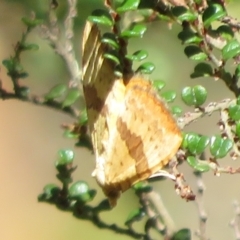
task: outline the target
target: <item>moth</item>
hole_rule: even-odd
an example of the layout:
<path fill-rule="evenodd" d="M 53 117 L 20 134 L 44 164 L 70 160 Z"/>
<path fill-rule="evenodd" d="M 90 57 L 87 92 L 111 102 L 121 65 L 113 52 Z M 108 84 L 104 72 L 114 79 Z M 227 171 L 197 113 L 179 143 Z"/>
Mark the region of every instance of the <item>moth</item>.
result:
<path fill-rule="evenodd" d="M 111 60 L 104 58 L 108 46 L 101 42 L 101 35 L 98 27 L 94 24 L 87 22 L 84 30 L 82 48 L 83 89 L 85 98 L 88 117 L 89 128 L 96 160 L 96 167 L 92 174 L 94 176 L 108 198 L 111 206 L 115 206 L 120 195 L 123 192 L 139 181 L 147 179 L 162 169 L 176 153 L 182 141 L 181 131 L 178 127 L 174 118 L 169 111 L 152 86 L 150 82 L 140 75 L 134 75 L 128 83 L 117 77 L 114 73 L 114 65 Z"/>

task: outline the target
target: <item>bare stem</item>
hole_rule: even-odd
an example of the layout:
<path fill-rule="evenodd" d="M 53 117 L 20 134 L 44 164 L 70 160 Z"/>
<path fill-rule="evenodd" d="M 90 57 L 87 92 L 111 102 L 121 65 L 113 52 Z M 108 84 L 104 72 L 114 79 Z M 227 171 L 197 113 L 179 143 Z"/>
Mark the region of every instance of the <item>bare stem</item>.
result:
<path fill-rule="evenodd" d="M 206 235 L 206 227 L 207 215 L 205 210 L 204 207 L 203 194 L 204 196 L 205 187 L 203 182 L 202 175 L 201 173 L 196 173 L 197 181 L 197 189 L 198 187 L 196 199 L 195 203 L 196 203 L 199 215 L 199 229 L 196 233 L 200 240 L 206 240 L 208 239 Z"/>
<path fill-rule="evenodd" d="M 235 237 L 236 240 L 240 240 L 240 206 L 238 201 L 234 201 L 233 205 L 235 209 L 235 215 L 234 219 L 230 222 L 230 226 L 234 229 Z"/>

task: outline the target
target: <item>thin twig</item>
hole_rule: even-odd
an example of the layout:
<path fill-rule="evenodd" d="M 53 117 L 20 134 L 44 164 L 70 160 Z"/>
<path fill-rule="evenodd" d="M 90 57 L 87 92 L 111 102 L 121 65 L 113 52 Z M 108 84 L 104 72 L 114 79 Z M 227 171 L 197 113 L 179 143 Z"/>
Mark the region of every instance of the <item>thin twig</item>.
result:
<path fill-rule="evenodd" d="M 72 87 L 80 86 L 81 73 L 79 65 L 74 52 L 72 39 L 73 37 L 73 20 L 76 15 L 76 6 L 77 0 L 68 0 L 69 10 L 64 24 L 64 28 L 60 31 L 55 13 L 55 8 L 50 8 L 49 17 L 49 25 L 41 25 L 41 32 L 42 36 L 50 41 L 50 44 L 54 49 L 63 59 L 68 69 L 70 76 L 69 86 Z"/>
<path fill-rule="evenodd" d="M 65 113 L 71 116 L 71 117 L 78 118 L 79 114 L 79 112 L 78 110 L 73 108 L 74 107 L 67 107 L 63 108 L 62 105 L 62 103 L 60 102 L 54 101 L 56 100 L 47 101 L 42 97 L 41 97 L 34 95 L 23 98 L 24 97 L 19 97 L 18 95 L 14 93 L 8 92 L 2 89 L 0 89 L 0 95 L 2 100 L 6 100 L 13 99 L 19 100 L 24 102 L 28 102 L 33 104 L 36 105 L 46 106 L 58 111 Z"/>
<path fill-rule="evenodd" d="M 233 205 L 235 209 L 235 215 L 234 219 L 230 222 L 230 226 L 234 229 L 235 237 L 236 240 L 240 240 L 240 206 L 238 201 L 234 201 Z"/>
<path fill-rule="evenodd" d="M 195 203 L 196 203 L 199 215 L 199 229 L 196 233 L 196 234 L 200 240 L 206 240 L 208 239 L 206 235 L 206 226 L 207 216 L 206 212 L 204 208 L 203 193 L 204 195 L 205 188 L 202 177 L 202 174 L 198 172 L 198 173 L 195 174 L 197 178 L 197 189 L 198 187 L 196 199 Z"/>
<path fill-rule="evenodd" d="M 146 212 L 149 218 L 154 219 L 155 219 L 155 228 L 160 232 L 163 234 L 165 239 L 170 239 L 170 238 L 176 230 L 174 222 L 171 217 L 166 208 L 159 193 L 156 192 L 152 190 L 153 191 L 151 191 L 147 193 L 143 193 L 140 195 L 141 201 L 143 204 Z"/>
<path fill-rule="evenodd" d="M 214 112 L 222 110 L 227 108 L 232 104 L 236 103 L 236 100 L 226 99 L 225 99 L 218 103 L 214 102 L 209 103 L 207 106 L 200 110 L 201 109 L 196 109 L 196 111 L 194 112 L 189 112 L 185 113 L 183 117 L 178 119 L 178 123 L 181 129 L 182 129 L 187 125 L 188 125 L 198 119 L 203 117 L 207 115 L 211 115 Z"/>

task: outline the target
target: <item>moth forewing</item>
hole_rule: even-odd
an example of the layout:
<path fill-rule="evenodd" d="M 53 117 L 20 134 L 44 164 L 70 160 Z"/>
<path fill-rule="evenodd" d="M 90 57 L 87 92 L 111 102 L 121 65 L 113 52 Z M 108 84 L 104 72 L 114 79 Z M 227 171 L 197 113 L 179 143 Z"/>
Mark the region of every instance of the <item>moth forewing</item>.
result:
<path fill-rule="evenodd" d="M 115 206 L 120 194 L 128 189 L 134 184 L 140 181 L 148 178 L 162 169 L 176 153 L 182 141 L 181 133 L 177 125 L 175 120 L 163 102 L 156 93 L 151 84 L 142 76 L 133 76 L 127 83 L 121 79 L 117 78 L 114 73 L 114 65 L 110 60 L 103 58 L 108 46 L 102 43 L 99 30 L 95 24 L 87 23 L 84 31 L 83 44 L 83 86 L 88 116 L 89 127 L 96 159 L 96 168 L 92 173 L 108 198 L 111 205 Z"/>

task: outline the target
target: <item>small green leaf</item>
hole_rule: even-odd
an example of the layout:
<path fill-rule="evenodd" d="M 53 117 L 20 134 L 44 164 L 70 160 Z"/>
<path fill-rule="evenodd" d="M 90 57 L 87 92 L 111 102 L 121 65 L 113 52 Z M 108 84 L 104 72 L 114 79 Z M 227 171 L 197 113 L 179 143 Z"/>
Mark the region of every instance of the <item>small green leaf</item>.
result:
<path fill-rule="evenodd" d="M 55 161 L 55 166 L 57 167 L 61 165 L 68 165 L 73 163 L 74 157 L 74 152 L 71 150 L 67 149 L 63 149 L 58 151 L 58 158 L 56 162 Z"/>
<path fill-rule="evenodd" d="M 201 62 L 203 63 L 199 63 L 195 66 L 194 71 L 195 72 L 191 74 L 191 78 L 203 77 L 212 76 L 213 74 L 213 70 L 211 65 L 207 63 Z"/>
<path fill-rule="evenodd" d="M 234 33 L 231 27 L 227 25 L 222 25 L 218 27 L 217 30 L 216 30 L 219 35 L 223 38 L 229 41 L 232 40 L 233 36 L 234 38 Z"/>
<path fill-rule="evenodd" d="M 99 212 L 102 211 L 111 210 L 112 208 L 110 205 L 109 200 L 107 199 L 105 199 L 101 201 L 97 206 L 96 208 L 95 206 L 95 211 Z"/>
<path fill-rule="evenodd" d="M 107 32 L 108 33 L 104 33 L 101 40 L 102 42 L 107 44 L 111 46 L 114 49 L 119 49 L 119 45 L 115 34 Z"/>
<path fill-rule="evenodd" d="M 43 191 L 44 197 L 45 200 L 49 200 L 52 199 L 58 195 L 60 191 L 60 188 L 55 184 L 48 184 L 44 187 Z"/>
<path fill-rule="evenodd" d="M 137 51 L 131 55 L 126 55 L 126 58 L 130 59 L 132 61 L 141 61 L 148 57 L 148 52 L 144 50 L 140 50 L 138 51 Z"/>
<path fill-rule="evenodd" d="M 214 136 L 211 138 L 210 145 L 210 151 L 213 156 L 217 158 L 222 158 L 226 156 L 228 152 L 232 149 L 233 145 L 233 142 L 229 139 L 224 139 L 219 136 Z"/>
<path fill-rule="evenodd" d="M 24 24 L 28 27 L 33 28 L 41 24 L 43 21 L 39 19 L 32 19 L 25 17 L 24 17 L 21 19 Z"/>
<path fill-rule="evenodd" d="M 169 103 L 174 101 L 176 97 L 176 92 L 174 91 L 168 91 L 163 93 L 162 92 L 161 96 L 164 100 L 165 98 L 165 101 Z"/>
<path fill-rule="evenodd" d="M 144 193 L 152 191 L 152 187 L 148 184 L 146 182 L 140 181 L 142 182 L 139 182 L 134 185 L 133 184 L 133 189 L 134 189 L 136 194 Z"/>
<path fill-rule="evenodd" d="M 235 76 L 239 78 L 240 76 L 240 64 L 238 64 L 235 70 Z"/>
<path fill-rule="evenodd" d="M 171 239 L 172 240 L 191 240 L 191 230 L 189 229 L 184 228 L 180 230 L 175 233 Z"/>
<path fill-rule="evenodd" d="M 187 159 L 186 159 L 189 165 L 194 168 L 198 163 L 198 162 L 196 158 L 197 157 L 192 156 L 188 156 Z"/>
<path fill-rule="evenodd" d="M 213 21 L 219 20 L 220 19 L 225 16 L 226 16 L 226 13 L 222 6 L 219 4 L 210 4 L 209 6 L 204 12 L 202 16 L 203 21 L 204 25 L 204 26 L 209 27 Z"/>
<path fill-rule="evenodd" d="M 184 102 L 189 106 L 199 106 L 203 104 L 206 100 L 207 96 L 207 92 L 205 88 L 204 87 L 200 85 L 197 85 L 193 87 L 185 87 L 182 91 L 182 95 L 181 95 Z"/>
<path fill-rule="evenodd" d="M 184 137 L 184 147 L 188 149 L 190 153 L 195 155 L 195 154 L 199 155 L 200 154 L 204 151 L 208 144 L 209 144 L 210 140 L 207 136 L 199 136 L 198 134 L 194 133 L 186 133 Z"/>
<path fill-rule="evenodd" d="M 26 72 L 21 72 L 16 74 L 17 78 L 23 78 L 21 79 L 26 78 L 30 75 Z"/>
<path fill-rule="evenodd" d="M 125 0 L 123 4 L 119 7 L 116 10 L 117 13 L 124 13 L 124 12 L 137 10 L 140 2 L 140 0 Z"/>
<path fill-rule="evenodd" d="M 206 53 L 203 52 L 200 47 L 193 45 L 189 45 L 191 46 L 187 46 L 184 50 L 185 53 L 187 57 L 193 60 L 200 61 L 207 59 L 207 57 Z"/>
<path fill-rule="evenodd" d="M 97 191 L 89 189 L 87 182 L 83 181 L 78 181 L 76 182 L 70 186 L 69 190 L 69 194 L 70 198 L 71 198 L 78 201 L 82 203 L 85 203 L 91 201 L 95 196 Z"/>
<path fill-rule="evenodd" d="M 172 10 L 173 15 L 176 17 L 177 17 L 178 20 L 182 21 L 186 21 L 191 22 L 195 20 L 196 20 L 197 16 L 189 10 L 186 8 L 182 6 L 177 6 L 179 7 L 174 7 Z"/>
<path fill-rule="evenodd" d="M 60 97 L 64 95 L 63 94 L 67 91 L 68 88 L 66 84 L 59 84 L 55 86 L 45 95 L 45 99 L 48 100 L 52 100 Z"/>
<path fill-rule="evenodd" d="M 129 217 L 128 215 L 126 222 L 125 220 L 125 225 L 129 226 L 130 225 L 134 222 L 136 221 L 140 221 L 145 215 L 145 212 L 143 208 L 139 208 L 139 209 L 134 210 L 130 212 Z"/>
<path fill-rule="evenodd" d="M 136 72 L 140 72 L 144 74 L 150 74 L 154 71 L 155 67 L 155 65 L 151 62 L 147 62 L 142 64 L 141 64 L 136 71 Z"/>
<path fill-rule="evenodd" d="M 228 111 L 229 109 L 229 115 L 232 120 L 236 121 L 240 120 L 240 105 L 230 105 Z"/>
<path fill-rule="evenodd" d="M 82 111 L 79 118 L 79 125 L 82 126 L 87 124 L 88 120 L 87 112 L 86 108 L 83 110 Z"/>
<path fill-rule="evenodd" d="M 160 91 L 165 87 L 166 83 L 165 81 L 161 80 L 155 80 L 151 83 L 153 83 L 153 87 L 158 91 Z"/>
<path fill-rule="evenodd" d="M 67 95 L 64 100 L 62 104 L 63 109 L 64 107 L 68 107 L 75 103 L 76 101 L 80 96 L 80 92 L 78 88 L 72 88 L 68 91 Z"/>
<path fill-rule="evenodd" d="M 210 170 L 210 168 L 209 164 L 205 161 L 201 161 L 195 158 L 197 157 L 194 156 L 188 156 L 187 159 L 188 164 L 192 167 L 195 168 L 193 169 L 199 172 L 206 172 Z"/>
<path fill-rule="evenodd" d="M 239 120 L 236 124 L 236 130 L 235 128 L 236 134 L 239 138 L 240 136 L 240 122 Z"/>
<path fill-rule="evenodd" d="M 143 36 L 143 35 L 146 31 L 147 29 L 146 25 L 142 24 L 136 24 L 132 25 L 130 29 L 126 30 L 121 33 L 121 37 L 129 38 L 134 37 L 139 37 L 139 38 Z"/>
<path fill-rule="evenodd" d="M 189 29 L 185 30 L 184 30 L 178 34 L 178 38 L 183 42 L 181 43 L 188 44 L 195 43 L 197 44 L 201 42 L 202 40 L 202 38 L 198 36 L 198 34 Z"/>
<path fill-rule="evenodd" d="M 173 106 L 172 108 L 171 106 L 171 111 L 173 115 L 180 116 L 181 115 L 183 111 L 182 108 L 181 108 L 177 106 Z"/>
<path fill-rule="evenodd" d="M 108 59 L 112 61 L 117 65 L 120 64 L 119 56 L 117 51 L 113 50 L 109 51 L 108 52 L 104 54 L 104 58 Z"/>
<path fill-rule="evenodd" d="M 30 91 L 29 87 L 24 86 L 20 86 L 22 87 L 19 87 L 19 92 L 21 96 L 25 98 L 28 97 L 28 96 L 30 92 Z"/>
<path fill-rule="evenodd" d="M 222 50 L 222 55 L 224 60 L 229 60 L 227 59 L 233 58 L 240 54 L 240 43 L 235 39 L 233 39 L 233 40 L 227 43 Z"/>
<path fill-rule="evenodd" d="M 91 16 L 88 17 L 88 19 L 89 21 L 94 23 L 103 25 L 111 27 L 113 24 L 112 18 L 108 11 L 100 9 L 97 9 L 92 12 Z"/>
<path fill-rule="evenodd" d="M 78 139 L 79 138 L 79 134 L 74 133 L 70 130 L 65 130 L 63 134 L 64 137 L 71 139 Z"/>
<path fill-rule="evenodd" d="M 29 43 L 23 43 L 25 44 L 21 44 L 21 49 L 24 50 L 35 50 L 33 51 L 39 50 L 39 46 L 37 44 Z"/>

